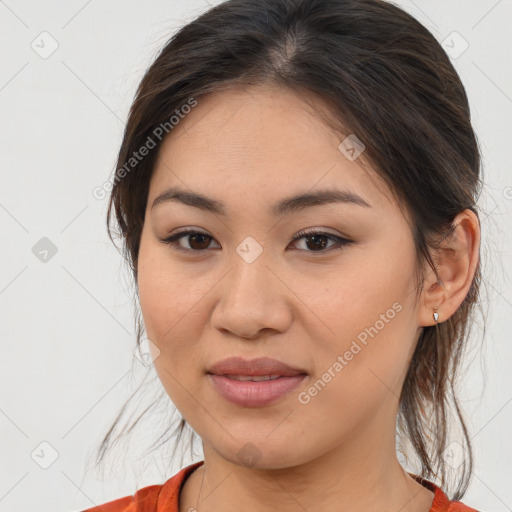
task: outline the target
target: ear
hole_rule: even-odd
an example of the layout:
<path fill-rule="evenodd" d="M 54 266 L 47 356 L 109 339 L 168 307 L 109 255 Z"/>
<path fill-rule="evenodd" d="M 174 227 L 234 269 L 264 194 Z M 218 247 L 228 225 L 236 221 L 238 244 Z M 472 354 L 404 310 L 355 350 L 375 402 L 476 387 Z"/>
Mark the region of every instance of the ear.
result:
<path fill-rule="evenodd" d="M 438 281 L 432 268 L 427 264 L 428 273 L 425 280 L 418 311 L 418 323 L 420 327 L 430 326 L 436 323 L 433 316 L 434 310 L 439 314 L 438 323 L 445 321 L 455 313 L 467 295 L 472 282 L 479 259 L 480 245 L 480 225 L 478 217 L 473 211 L 467 209 L 457 215 L 453 223 L 455 227 L 451 233 L 442 241 L 440 248 L 434 251 L 432 255 L 440 280 Z"/>

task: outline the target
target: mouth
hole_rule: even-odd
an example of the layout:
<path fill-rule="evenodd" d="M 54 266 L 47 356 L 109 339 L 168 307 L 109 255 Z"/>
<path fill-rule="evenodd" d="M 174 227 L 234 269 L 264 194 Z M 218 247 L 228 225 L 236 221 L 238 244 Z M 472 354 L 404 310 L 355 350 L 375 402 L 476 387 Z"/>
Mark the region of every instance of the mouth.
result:
<path fill-rule="evenodd" d="M 224 376 L 230 379 L 242 381 L 252 381 L 256 382 L 260 381 L 273 380 L 284 377 L 285 376 L 279 375 L 232 375 L 226 374 Z"/>
<path fill-rule="evenodd" d="M 225 399 L 234 404 L 245 407 L 261 407 L 275 402 L 289 393 L 303 382 L 308 375 L 304 370 L 271 358 L 261 358 L 250 360 L 237 357 L 223 360 L 211 367 L 207 374 L 218 393 Z"/>
<path fill-rule="evenodd" d="M 235 377 L 256 377 L 260 376 L 270 378 L 289 377 L 307 373 L 304 369 L 285 363 L 279 360 L 267 357 L 263 357 L 254 359 L 245 359 L 241 357 L 230 357 L 214 364 L 206 373 L 217 375 L 223 375 Z"/>

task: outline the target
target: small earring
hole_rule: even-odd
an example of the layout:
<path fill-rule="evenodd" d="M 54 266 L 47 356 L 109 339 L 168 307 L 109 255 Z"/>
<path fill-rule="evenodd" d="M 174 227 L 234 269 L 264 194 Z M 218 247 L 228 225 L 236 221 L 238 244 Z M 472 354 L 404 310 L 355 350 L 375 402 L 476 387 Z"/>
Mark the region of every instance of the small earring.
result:
<path fill-rule="evenodd" d="M 437 309 L 435 309 L 433 315 L 433 317 L 437 325 L 439 316 L 437 310 Z"/>

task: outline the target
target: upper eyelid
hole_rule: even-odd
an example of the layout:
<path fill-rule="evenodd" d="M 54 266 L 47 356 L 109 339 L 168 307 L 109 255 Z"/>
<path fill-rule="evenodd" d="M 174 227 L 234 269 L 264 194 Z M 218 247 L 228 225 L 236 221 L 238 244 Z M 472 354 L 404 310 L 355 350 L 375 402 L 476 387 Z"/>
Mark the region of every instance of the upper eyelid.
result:
<path fill-rule="evenodd" d="M 344 239 L 350 239 L 350 238 L 342 234 L 325 231 L 325 228 L 305 228 L 300 230 L 293 236 L 292 240 L 302 237 L 310 235 L 329 235 Z M 201 234 L 209 237 L 215 240 L 215 237 L 208 233 L 209 232 L 202 231 L 198 228 L 184 228 L 164 238 L 175 237 L 179 235 L 188 235 Z"/>

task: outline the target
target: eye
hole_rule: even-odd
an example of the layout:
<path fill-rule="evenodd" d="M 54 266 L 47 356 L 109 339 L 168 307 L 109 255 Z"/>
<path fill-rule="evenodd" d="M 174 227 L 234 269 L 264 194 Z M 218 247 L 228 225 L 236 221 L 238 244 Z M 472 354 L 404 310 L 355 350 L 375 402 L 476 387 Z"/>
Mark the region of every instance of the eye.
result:
<path fill-rule="evenodd" d="M 179 232 L 161 240 L 162 242 L 172 246 L 178 250 L 200 252 L 207 249 L 210 241 L 214 238 L 205 233 L 196 230 L 192 228 L 185 228 Z M 188 237 L 188 247 L 184 247 L 180 242 Z"/>
<path fill-rule="evenodd" d="M 302 230 L 294 237 L 293 242 L 303 239 L 305 240 L 305 244 L 309 249 L 313 248 L 314 249 L 307 252 L 328 252 L 325 249 L 329 241 L 334 243 L 326 249 L 330 250 L 333 249 L 340 249 L 349 244 L 353 243 L 353 241 L 346 238 L 335 235 L 331 233 L 319 231 L 311 230 L 310 231 Z"/>
<path fill-rule="evenodd" d="M 327 250 L 340 249 L 344 246 L 353 243 L 353 241 L 330 233 L 312 230 L 308 231 L 302 230 L 293 238 L 292 243 L 305 238 L 307 249 L 300 249 L 309 252 L 327 252 Z M 160 241 L 172 246 L 178 250 L 193 252 L 202 252 L 206 250 L 214 238 L 209 235 L 192 228 L 186 228 Z M 182 245 L 180 241 L 188 239 L 187 247 Z M 333 245 L 327 246 L 328 242 L 332 242 Z"/>

